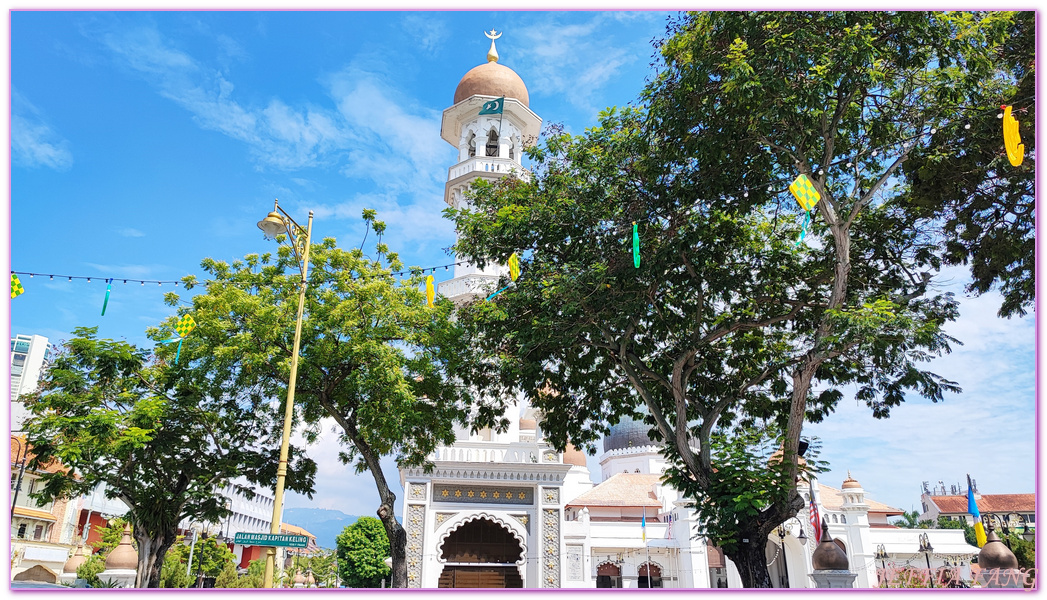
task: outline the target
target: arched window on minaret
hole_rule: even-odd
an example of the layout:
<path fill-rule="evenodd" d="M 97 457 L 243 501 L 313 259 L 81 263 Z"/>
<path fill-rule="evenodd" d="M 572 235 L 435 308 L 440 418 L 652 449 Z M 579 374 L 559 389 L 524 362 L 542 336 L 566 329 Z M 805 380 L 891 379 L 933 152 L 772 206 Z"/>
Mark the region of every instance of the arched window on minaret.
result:
<path fill-rule="evenodd" d="M 491 157 L 498 157 L 498 147 L 499 143 L 498 136 L 498 132 L 492 128 L 489 133 L 486 145 L 486 156 Z"/>
<path fill-rule="evenodd" d="M 476 157 L 476 136 L 475 132 L 470 132 L 468 140 L 468 157 Z"/>
<path fill-rule="evenodd" d="M 510 137 L 509 152 L 509 159 L 514 160 L 515 160 L 515 139 L 511 138 Z"/>

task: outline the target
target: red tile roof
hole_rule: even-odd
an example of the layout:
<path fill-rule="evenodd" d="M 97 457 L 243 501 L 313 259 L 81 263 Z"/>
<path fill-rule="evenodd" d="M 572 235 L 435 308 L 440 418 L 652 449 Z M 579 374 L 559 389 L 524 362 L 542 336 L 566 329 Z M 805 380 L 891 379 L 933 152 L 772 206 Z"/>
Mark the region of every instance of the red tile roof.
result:
<path fill-rule="evenodd" d="M 27 448 L 27 442 L 25 437 L 20 435 L 12 435 L 10 439 L 10 453 L 12 467 L 17 468 L 16 465 L 20 465 L 23 458 L 30 459 L 34 457 L 31 447 Z M 43 467 L 43 471 L 50 473 L 61 472 L 65 473 L 69 470 L 58 461 L 52 461 Z M 27 454 L 24 458 L 22 454 L 23 450 Z"/>
<path fill-rule="evenodd" d="M 985 494 L 975 499 L 980 513 L 988 513 L 1035 512 L 1035 494 Z M 936 496 L 932 495 L 927 497 L 938 507 L 939 512 L 949 514 L 968 514 L 967 495 Z"/>
<path fill-rule="evenodd" d="M 659 484 L 661 476 L 655 474 L 617 473 L 600 484 L 569 502 L 568 506 L 576 507 L 587 506 L 646 507 L 659 507 L 663 504 L 657 499 L 653 491 L 655 486 Z"/>

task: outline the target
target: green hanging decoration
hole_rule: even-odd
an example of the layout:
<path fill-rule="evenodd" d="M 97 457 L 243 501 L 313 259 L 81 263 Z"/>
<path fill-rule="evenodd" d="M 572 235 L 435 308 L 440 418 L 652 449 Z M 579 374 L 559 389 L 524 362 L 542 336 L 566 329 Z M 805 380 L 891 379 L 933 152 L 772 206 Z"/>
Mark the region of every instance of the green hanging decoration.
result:
<path fill-rule="evenodd" d="M 102 309 L 101 316 L 104 316 L 109 299 L 111 291 L 111 286 L 112 280 L 111 278 L 107 280 L 107 286 L 106 290 Z"/>
<path fill-rule="evenodd" d="M 633 225 L 633 257 L 634 267 L 638 269 L 640 266 L 640 241 L 638 233 L 638 228 L 636 223 L 634 220 Z"/>

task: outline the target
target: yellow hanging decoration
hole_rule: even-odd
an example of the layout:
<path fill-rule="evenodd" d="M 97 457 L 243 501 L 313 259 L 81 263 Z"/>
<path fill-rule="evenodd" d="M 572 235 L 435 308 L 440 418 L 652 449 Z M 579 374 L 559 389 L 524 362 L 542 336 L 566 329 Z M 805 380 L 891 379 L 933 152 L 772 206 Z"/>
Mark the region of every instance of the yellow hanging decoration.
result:
<path fill-rule="evenodd" d="M 812 210 L 820 200 L 820 195 L 815 188 L 812 182 L 805 174 L 801 174 L 789 185 L 789 189 L 803 210 L 808 211 Z"/>
<path fill-rule="evenodd" d="M 429 275 L 426 279 L 426 289 L 427 303 L 429 307 L 434 307 L 435 289 L 434 290 L 433 276 Z"/>
<path fill-rule="evenodd" d="M 519 260 L 517 255 L 515 252 L 508 258 L 508 265 L 510 272 L 510 276 L 512 281 L 516 281 L 519 276 L 520 272 Z"/>
<path fill-rule="evenodd" d="M 1019 131 L 1019 122 L 1012 115 L 1012 106 L 1004 106 L 1003 123 L 1003 133 L 1006 152 L 1009 160 L 1012 166 L 1018 166 L 1022 164 L 1024 155 L 1024 146 L 1021 142 Z"/>
<path fill-rule="evenodd" d="M 13 299 L 18 296 L 24 293 L 24 288 L 20 282 L 17 274 L 11 273 L 11 298 Z"/>

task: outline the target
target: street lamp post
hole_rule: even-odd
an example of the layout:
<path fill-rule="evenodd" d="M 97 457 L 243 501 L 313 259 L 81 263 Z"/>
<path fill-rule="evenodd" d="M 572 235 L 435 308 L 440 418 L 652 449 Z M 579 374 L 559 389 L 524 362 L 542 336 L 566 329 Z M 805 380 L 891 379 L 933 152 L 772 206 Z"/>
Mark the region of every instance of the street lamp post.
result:
<path fill-rule="evenodd" d="M 309 212 L 307 226 L 304 230 L 274 200 L 274 211 L 270 212 L 258 225 L 268 239 L 273 239 L 281 233 L 286 233 L 291 241 L 291 249 L 299 263 L 301 274 L 301 279 L 294 340 L 292 353 L 279 460 L 271 524 L 271 533 L 279 534 L 280 530 L 284 488 L 287 468 L 294 399 L 307 278 L 313 216 L 313 211 Z M 264 588 L 272 588 L 274 579 L 276 548 L 271 546 L 267 548 L 263 584 Z"/>
<path fill-rule="evenodd" d="M 929 583 L 928 587 L 934 587 L 933 575 L 931 574 L 930 555 L 933 551 L 933 548 L 929 540 L 928 534 L 924 533 L 919 535 L 919 542 L 920 544 L 919 551 L 925 554 Z"/>
<path fill-rule="evenodd" d="M 787 533 L 784 523 L 777 528 L 777 532 L 780 539 L 780 546 L 782 554 L 783 563 L 782 568 L 783 574 L 780 575 L 780 587 L 785 588 L 789 588 L 788 570 L 786 554 L 786 550 L 784 544 L 784 540 Z"/>
<path fill-rule="evenodd" d="M 885 562 L 888 556 L 884 544 L 879 544 L 876 549 L 875 555 L 875 559 L 880 560 L 882 568 L 883 576 L 883 580 L 886 581 L 887 577 L 886 567 Z"/>
<path fill-rule="evenodd" d="M 27 443 L 23 442 L 22 439 L 16 436 L 12 436 L 12 440 L 17 444 L 18 449 L 15 458 L 17 459 L 20 454 L 21 458 L 14 463 L 18 466 L 18 474 L 12 500 L 11 514 L 12 524 L 14 519 L 14 512 L 24 475 L 27 456 Z"/>

